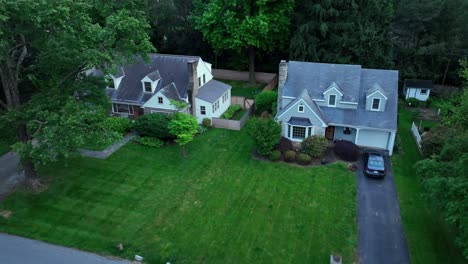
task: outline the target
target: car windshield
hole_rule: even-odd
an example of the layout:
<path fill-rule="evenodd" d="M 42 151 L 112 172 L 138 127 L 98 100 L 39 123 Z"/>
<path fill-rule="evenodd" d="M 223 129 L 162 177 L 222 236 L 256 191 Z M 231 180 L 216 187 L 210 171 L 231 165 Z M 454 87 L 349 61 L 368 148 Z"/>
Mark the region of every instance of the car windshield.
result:
<path fill-rule="evenodd" d="M 369 169 L 378 170 L 384 170 L 384 162 L 382 157 L 377 155 L 371 155 L 373 154 L 369 155 L 368 166 Z"/>

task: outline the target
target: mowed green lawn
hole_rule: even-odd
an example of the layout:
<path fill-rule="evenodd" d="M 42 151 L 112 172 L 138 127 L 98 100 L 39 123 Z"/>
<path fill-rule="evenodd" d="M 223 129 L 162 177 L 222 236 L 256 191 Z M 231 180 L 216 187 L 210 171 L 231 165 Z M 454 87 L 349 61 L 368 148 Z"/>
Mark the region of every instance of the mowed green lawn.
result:
<path fill-rule="evenodd" d="M 338 163 L 324 167 L 308 168 L 255 160 L 251 158 L 252 144 L 244 132 L 213 129 L 203 134 L 189 145 L 189 156 L 186 160 L 181 157 L 181 149 L 177 146 L 152 149 L 130 143 L 105 160 L 78 158 L 69 161 L 67 165 L 55 165 L 41 171 L 50 181 L 49 189 L 39 194 L 18 192 L 0 203 L 0 209 L 13 211 L 9 219 L 0 218 L 0 231 L 38 239 L 108 255 L 132 258 L 134 254 L 141 254 L 149 264 L 170 261 L 174 263 L 327 263 L 331 253 L 342 254 L 346 263 L 354 262 L 357 242 L 355 175 L 347 170 L 344 164 Z M 124 251 L 120 253 L 116 248 L 116 243 L 123 243 Z"/>
<path fill-rule="evenodd" d="M 255 86 L 251 85 L 246 81 L 224 80 L 220 80 L 220 81 L 230 85 L 232 86 L 231 92 L 231 96 L 240 96 L 244 97 L 248 99 L 254 99 L 256 95 L 260 93 L 263 89 L 266 84 L 261 83 L 257 83 Z"/>
<path fill-rule="evenodd" d="M 436 264 L 441 263 L 467 263 L 454 243 L 454 238 L 450 231 L 440 219 L 437 213 L 429 210 L 423 196 L 423 190 L 416 175 L 414 165 L 420 158 L 419 152 L 410 131 L 412 119 L 411 113 L 406 110 L 403 106 L 400 106 L 399 115 L 398 134 L 400 138 L 403 150 L 395 154 L 392 158 L 392 162 L 400 206 L 402 220 L 410 253 L 412 263 L 416 263 L 427 264 L 432 263 Z"/>

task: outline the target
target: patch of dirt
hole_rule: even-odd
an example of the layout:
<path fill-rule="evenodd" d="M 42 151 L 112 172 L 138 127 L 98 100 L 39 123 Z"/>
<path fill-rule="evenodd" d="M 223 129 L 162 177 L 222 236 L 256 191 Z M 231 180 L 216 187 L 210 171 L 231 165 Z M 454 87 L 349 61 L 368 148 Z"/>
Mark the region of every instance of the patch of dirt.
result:
<path fill-rule="evenodd" d="M 12 212 L 8 210 L 1 210 L 0 212 L 0 216 L 6 219 L 8 219 L 12 214 Z"/>

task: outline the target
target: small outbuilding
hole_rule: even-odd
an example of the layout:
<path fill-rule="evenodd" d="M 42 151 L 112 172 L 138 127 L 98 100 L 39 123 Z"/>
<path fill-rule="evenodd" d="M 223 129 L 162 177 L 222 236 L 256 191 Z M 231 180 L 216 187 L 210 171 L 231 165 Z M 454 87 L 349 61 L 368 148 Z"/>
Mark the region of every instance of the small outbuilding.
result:
<path fill-rule="evenodd" d="M 430 94 L 430 90 L 431 90 L 433 86 L 433 82 L 430 80 L 410 79 L 406 79 L 404 82 L 404 89 L 403 91 L 405 95 L 405 99 L 407 100 L 410 98 L 415 98 L 420 101 L 425 101 L 429 98 Z"/>

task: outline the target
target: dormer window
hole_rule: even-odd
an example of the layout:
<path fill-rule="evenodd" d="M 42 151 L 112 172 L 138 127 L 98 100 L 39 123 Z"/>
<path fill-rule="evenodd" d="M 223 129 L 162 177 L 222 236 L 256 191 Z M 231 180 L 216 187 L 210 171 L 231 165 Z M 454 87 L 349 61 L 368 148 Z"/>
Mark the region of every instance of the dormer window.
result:
<path fill-rule="evenodd" d="M 304 106 L 303 105 L 299 105 L 298 108 L 298 112 L 299 112 L 303 113 L 304 111 Z"/>
<path fill-rule="evenodd" d="M 370 109 L 374 110 L 379 111 L 380 107 L 380 99 L 378 98 L 374 98 L 372 102 L 372 108 Z"/>
<path fill-rule="evenodd" d="M 328 106 L 336 106 L 336 95 L 332 94 L 334 95 L 329 95 L 328 102 Z"/>
<path fill-rule="evenodd" d="M 150 94 L 152 91 L 152 86 L 150 82 L 144 82 L 144 86 L 145 92 L 149 92 Z"/>

